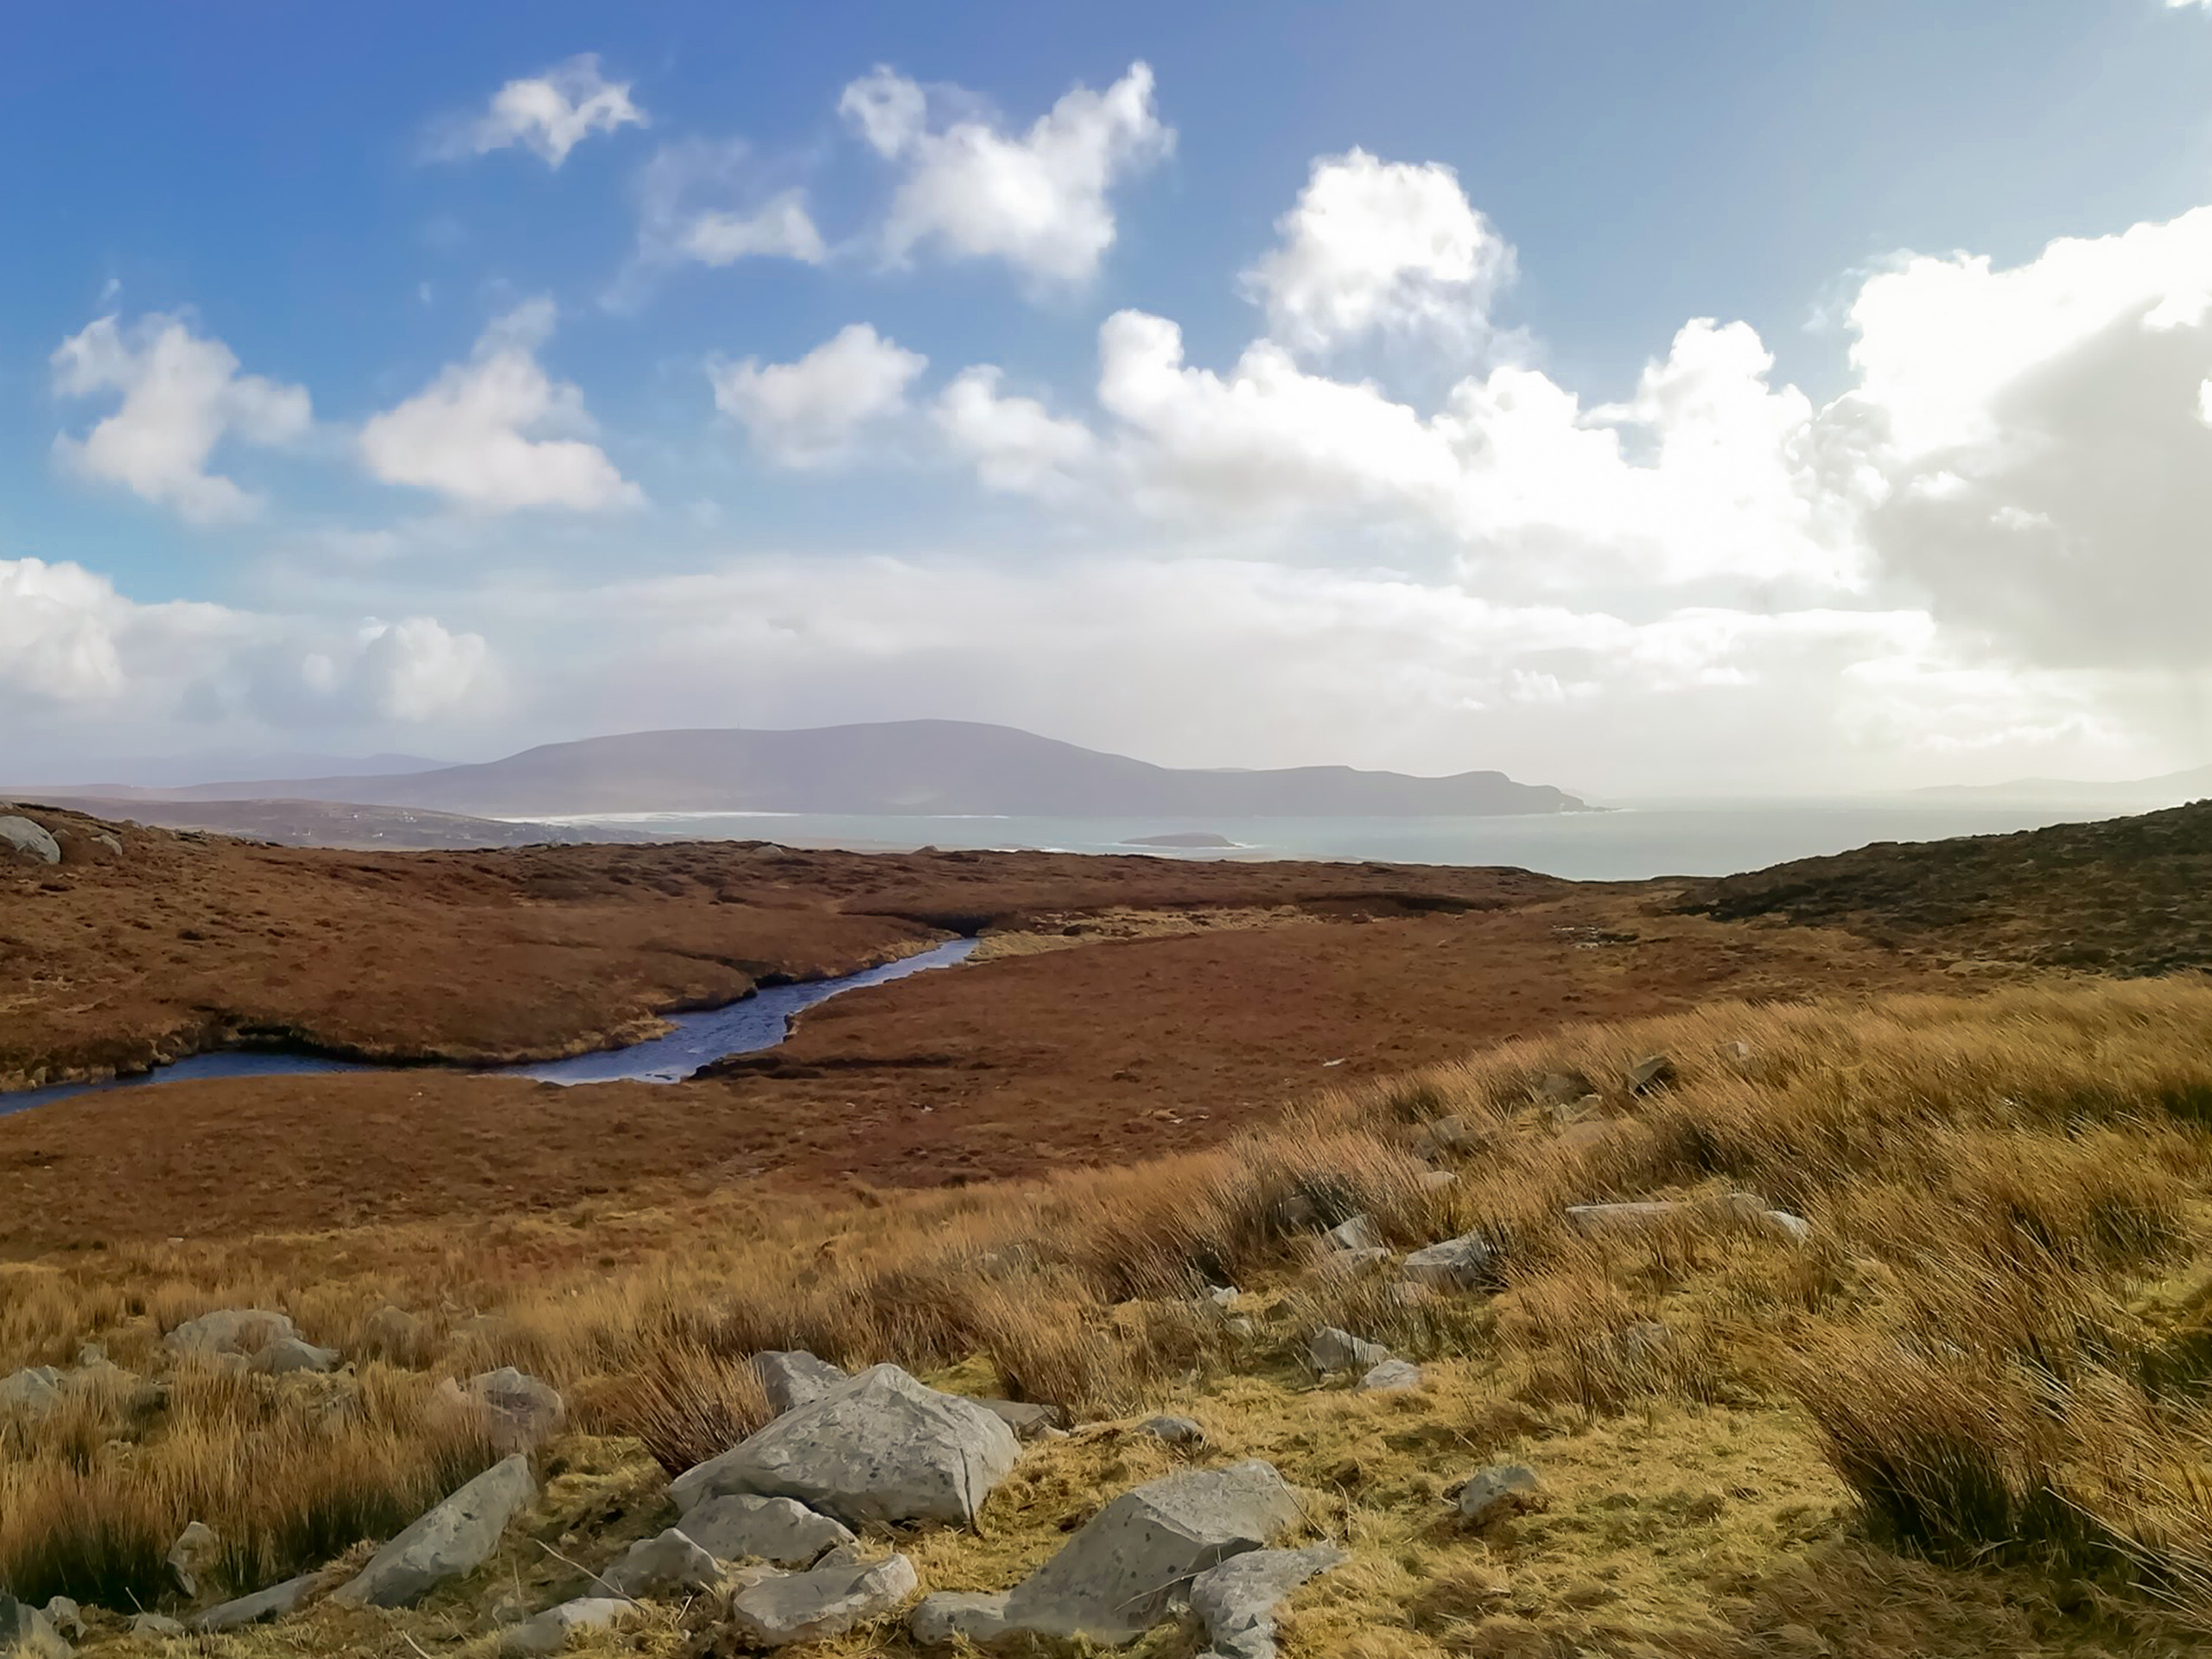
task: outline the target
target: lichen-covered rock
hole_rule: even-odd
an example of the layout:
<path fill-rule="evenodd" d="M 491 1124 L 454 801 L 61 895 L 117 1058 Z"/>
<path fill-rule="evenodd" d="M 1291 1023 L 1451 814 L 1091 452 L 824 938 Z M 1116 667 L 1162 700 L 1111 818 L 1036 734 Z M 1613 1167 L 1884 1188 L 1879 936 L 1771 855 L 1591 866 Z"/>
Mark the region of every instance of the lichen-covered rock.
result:
<path fill-rule="evenodd" d="M 734 1493 L 789 1497 L 855 1527 L 922 1521 L 971 1523 L 989 1493 L 1013 1468 L 1020 1452 L 1014 1433 L 996 1416 L 971 1400 L 929 1389 L 897 1366 L 873 1366 L 811 1402 L 784 1414 L 734 1449 L 681 1474 L 671 1485 L 671 1496 L 683 1515 L 709 1498 Z"/>
<path fill-rule="evenodd" d="M 567 1648 L 571 1634 L 580 1630 L 602 1628 L 612 1624 L 633 1605 L 622 1598 L 577 1598 L 547 1610 L 501 1632 L 497 1649 L 501 1656 L 534 1656 L 556 1655 Z"/>
<path fill-rule="evenodd" d="M 1275 1659 L 1275 1611 L 1292 1592 L 1313 1578 L 1351 1559 L 1344 1551 L 1325 1543 L 1297 1550 L 1258 1549 L 1237 1555 L 1200 1574 L 1191 1585 L 1190 1605 L 1220 1659 Z"/>
<path fill-rule="evenodd" d="M 779 1414 L 816 1401 L 849 1379 L 848 1372 L 806 1351 L 767 1351 L 753 1355 L 749 1363 L 760 1378 L 772 1409 Z"/>
<path fill-rule="evenodd" d="M 770 1648 L 834 1638 L 863 1622 L 895 1610 L 917 1587 L 918 1577 L 912 1562 L 900 1554 L 877 1561 L 835 1566 L 766 1579 L 736 1593 L 730 1601 L 730 1625 L 741 1637 Z"/>
<path fill-rule="evenodd" d="M 218 1632 L 289 1615 L 303 1605 L 316 1588 L 322 1575 L 319 1570 L 299 1576 L 250 1595 L 227 1601 L 199 1614 L 191 1622 L 193 1630 L 202 1632 Z"/>
<path fill-rule="evenodd" d="M 391 1607 L 412 1605 L 442 1581 L 471 1573 L 492 1555 L 510 1518 L 536 1498 L 537 1490 L 526 1457 L 512 1454 L 451 1495 L 383 1547 L 358 1576 L 336 1591 L 331 1599 L 344 1604 Z"/>
<path fill-rule="evenodd" d="M 721 1562 L 757 1559 L 786 1567 L 814 1566 L 830 1551 L 855 1542 L 855 1534 L 839 1522 L 787 1497 L 733 1493 L 699 1503 L 683 1517 L 682 1532 Z"/>

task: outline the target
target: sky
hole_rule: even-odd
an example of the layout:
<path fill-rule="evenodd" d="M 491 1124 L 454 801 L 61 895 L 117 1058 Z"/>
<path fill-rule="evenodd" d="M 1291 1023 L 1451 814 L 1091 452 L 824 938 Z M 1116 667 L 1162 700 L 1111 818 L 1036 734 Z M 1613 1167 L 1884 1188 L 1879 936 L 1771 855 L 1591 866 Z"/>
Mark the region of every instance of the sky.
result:
<path fill-rule="evenodd" d="M 995 721 L 1170 765 L 1493 768 L 1602 796 L 1840 794 L 2037 776 L 2124 779 L 2212 762 L 2212 4 L 2193 0 L 1284 4 L 393 4 L 378 7 L 46 7 L 13 16 L 0 154 L 0 777 L 85 781 L 126 757 L 395 752 L 455 760 L 623 729 L 939 717 Z"/>

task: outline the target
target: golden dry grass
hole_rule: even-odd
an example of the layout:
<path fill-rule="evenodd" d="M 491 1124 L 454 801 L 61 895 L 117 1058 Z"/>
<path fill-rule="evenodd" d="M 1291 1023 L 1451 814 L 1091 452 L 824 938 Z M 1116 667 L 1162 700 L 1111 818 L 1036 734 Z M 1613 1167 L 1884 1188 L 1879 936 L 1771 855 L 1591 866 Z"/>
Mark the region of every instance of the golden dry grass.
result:
<path fill-rule="evenodd" d="M 0 1366 L 66 1362 L 86 1339 L 143 1370 L 165 1329 L 216 1305 L 283 1307 L 312 1338 L 355 1351 L 374 1311 L 396 1301 L 429 1320 L 428 1372 L 365 1366 L 334 1430 L 306 1382 L 181 1378 L 165 1411 L 91 1400 L 10 1440 L 0 1475 L 0 1573 L 26 1594 L 160 1595 L 144 1541 L 196 1515 L 242 1541 L 237 1578 L 257 1583 L 371 1535 L 485 1453 L 440 1436 L 423 1403 L 433 1379 L 511 1361 L 563 1386 L 579 1421 L 544 1503 L 487 1576 L 391 1626 L 323 1611 L 300 1628 L 324 1650 L 395 1650 L 394 1629 L 432 1649 L 475 1639 L 476 1605 L 506 1581 L 543 1601 L 584 1580 L 547 1551 L 590 1563 L 660 1523 L 659 1473 L 728 1444 L 766 1409 L 741 1361 L 760 1347 L 804 1347 L 849 1365 L 890 1358 L 952 1386 L 1048 1400 L 1105 1426 L 1033 1451 L 988 1508 L 982 1536 L 932 1533 L 909 1544 L 930 1588 L 1003 1587 L 1103 1498 L 1170 1465 L 1176 1454 L 1114 1426 L 1168 1404 L 1206 1424 L 1210 1459 L 1264 1455 L 1308 1492 L 1311 1529 L 1350 1542 L 1356 1562 L 1303 1592 L 1284 1627 L 1288 1656 L 2179 1653 L 2212 1627 L 2212 988 L 2194 980 L 2013 988 L 1974 1000 L 1902 997 L 1861 1007 L 1732 1006 L 1520 1045 L 1335 1099 L 1218 1152 L 1029 1185 L 797 1205 L 768 1192 L 732 1194 L 681 1212 L 599 1213 L 110 1253 L 0 1274 Z M 1389 1274 L 1317 1273 L 1301 1211 L 1325 1222 L 1362 1212 L 1400 1249 L 1475 1230 L 1508 1251 L 1496 1293 L 1404 1296 Z M 1428 1363 L 1420 1393 L 1375 1398 L 1316 1384 L 1294 1362 L 1305 1336 L 1338 1323 Z M 1479 1537 L 1457 1524 L 1445 1494 L 1474 1466 L 1511 1455 L 1542 1470 L 1548 1507 Z M 1677 1217 L 1637 1231 L 1586 1237 L 1561 1222 L 1567 1204 L 1662 1196 L 1686 1201 Z M 1726 1202 L 1747 1190 L 1812 1222 L 1813 1242 L 1796 1246 Z M 1459 1119 L 1451 1187 L 1422 1184 L 1424 1125 Z M 1189 1300 L 1204 1282 L 1242 1285 L 1249 1333 Z M 1649 1052 L 1675 1058 L 1673 1087 L 1635 1096 L 1620 1080 Z M 1555 1072 L 1592 1081 L 1597 1101 L 1555 1108 L 1537 1085 Z M 691 1639 L 682 1618 L 619 1639 L 671 1653 Z M 904 1651 L 889 1626 L 840 1643 L 843 1654 Z M 1137 1651 L 1187 1659 L 1189 1634 L 1166 1630 Z M 262 1652 L 266 1635 L 226 1638 L 216 1651 Z"/>

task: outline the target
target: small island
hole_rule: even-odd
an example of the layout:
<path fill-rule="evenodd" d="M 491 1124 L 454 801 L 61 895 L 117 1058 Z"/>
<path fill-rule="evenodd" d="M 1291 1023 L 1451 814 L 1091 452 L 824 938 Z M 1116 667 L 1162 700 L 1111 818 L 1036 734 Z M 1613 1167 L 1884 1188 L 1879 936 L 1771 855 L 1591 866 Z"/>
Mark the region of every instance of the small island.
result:
<path fill-rule="evenodd" d="M 1212 832 L 1179 832 L 1163 835 L 1128 838 L 1118 844 L 1127 847 L 1190 849 L 1236 849 L 1243 844 Z"/>

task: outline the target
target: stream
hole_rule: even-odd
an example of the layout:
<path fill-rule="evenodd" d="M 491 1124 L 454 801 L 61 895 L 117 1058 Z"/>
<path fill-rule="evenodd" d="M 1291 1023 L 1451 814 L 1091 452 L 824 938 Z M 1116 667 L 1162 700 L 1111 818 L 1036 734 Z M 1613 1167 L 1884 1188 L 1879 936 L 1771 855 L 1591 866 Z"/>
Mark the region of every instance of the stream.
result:
<path fill-rule="evenodd" d="M 792 1016 L 842 993 L 963 963 L 976 946 L 975 938 L 961 938 L 914 956 L 849 976 L 765 988 L 741 1000 L 714 1009 L 668 1015 L 672 1030 L 660 1037 L 619 1048 L 597 1051 L 563 1059 L 484 1068 L 442 1067 L 481 1076 L 517 1076 L 563 1085 L 624 1080 L 673 1084 L 724 1057 L 774 1048 L 787 1039 Z M 0 1094 L 0 1116 L 84 1094 L 194 1079 L 426 1069 L 353 1061 L 283 1051 L 237 1048 L 210 1051 L 147 1072 L 103 1082 L 74 1083 Z"/>

